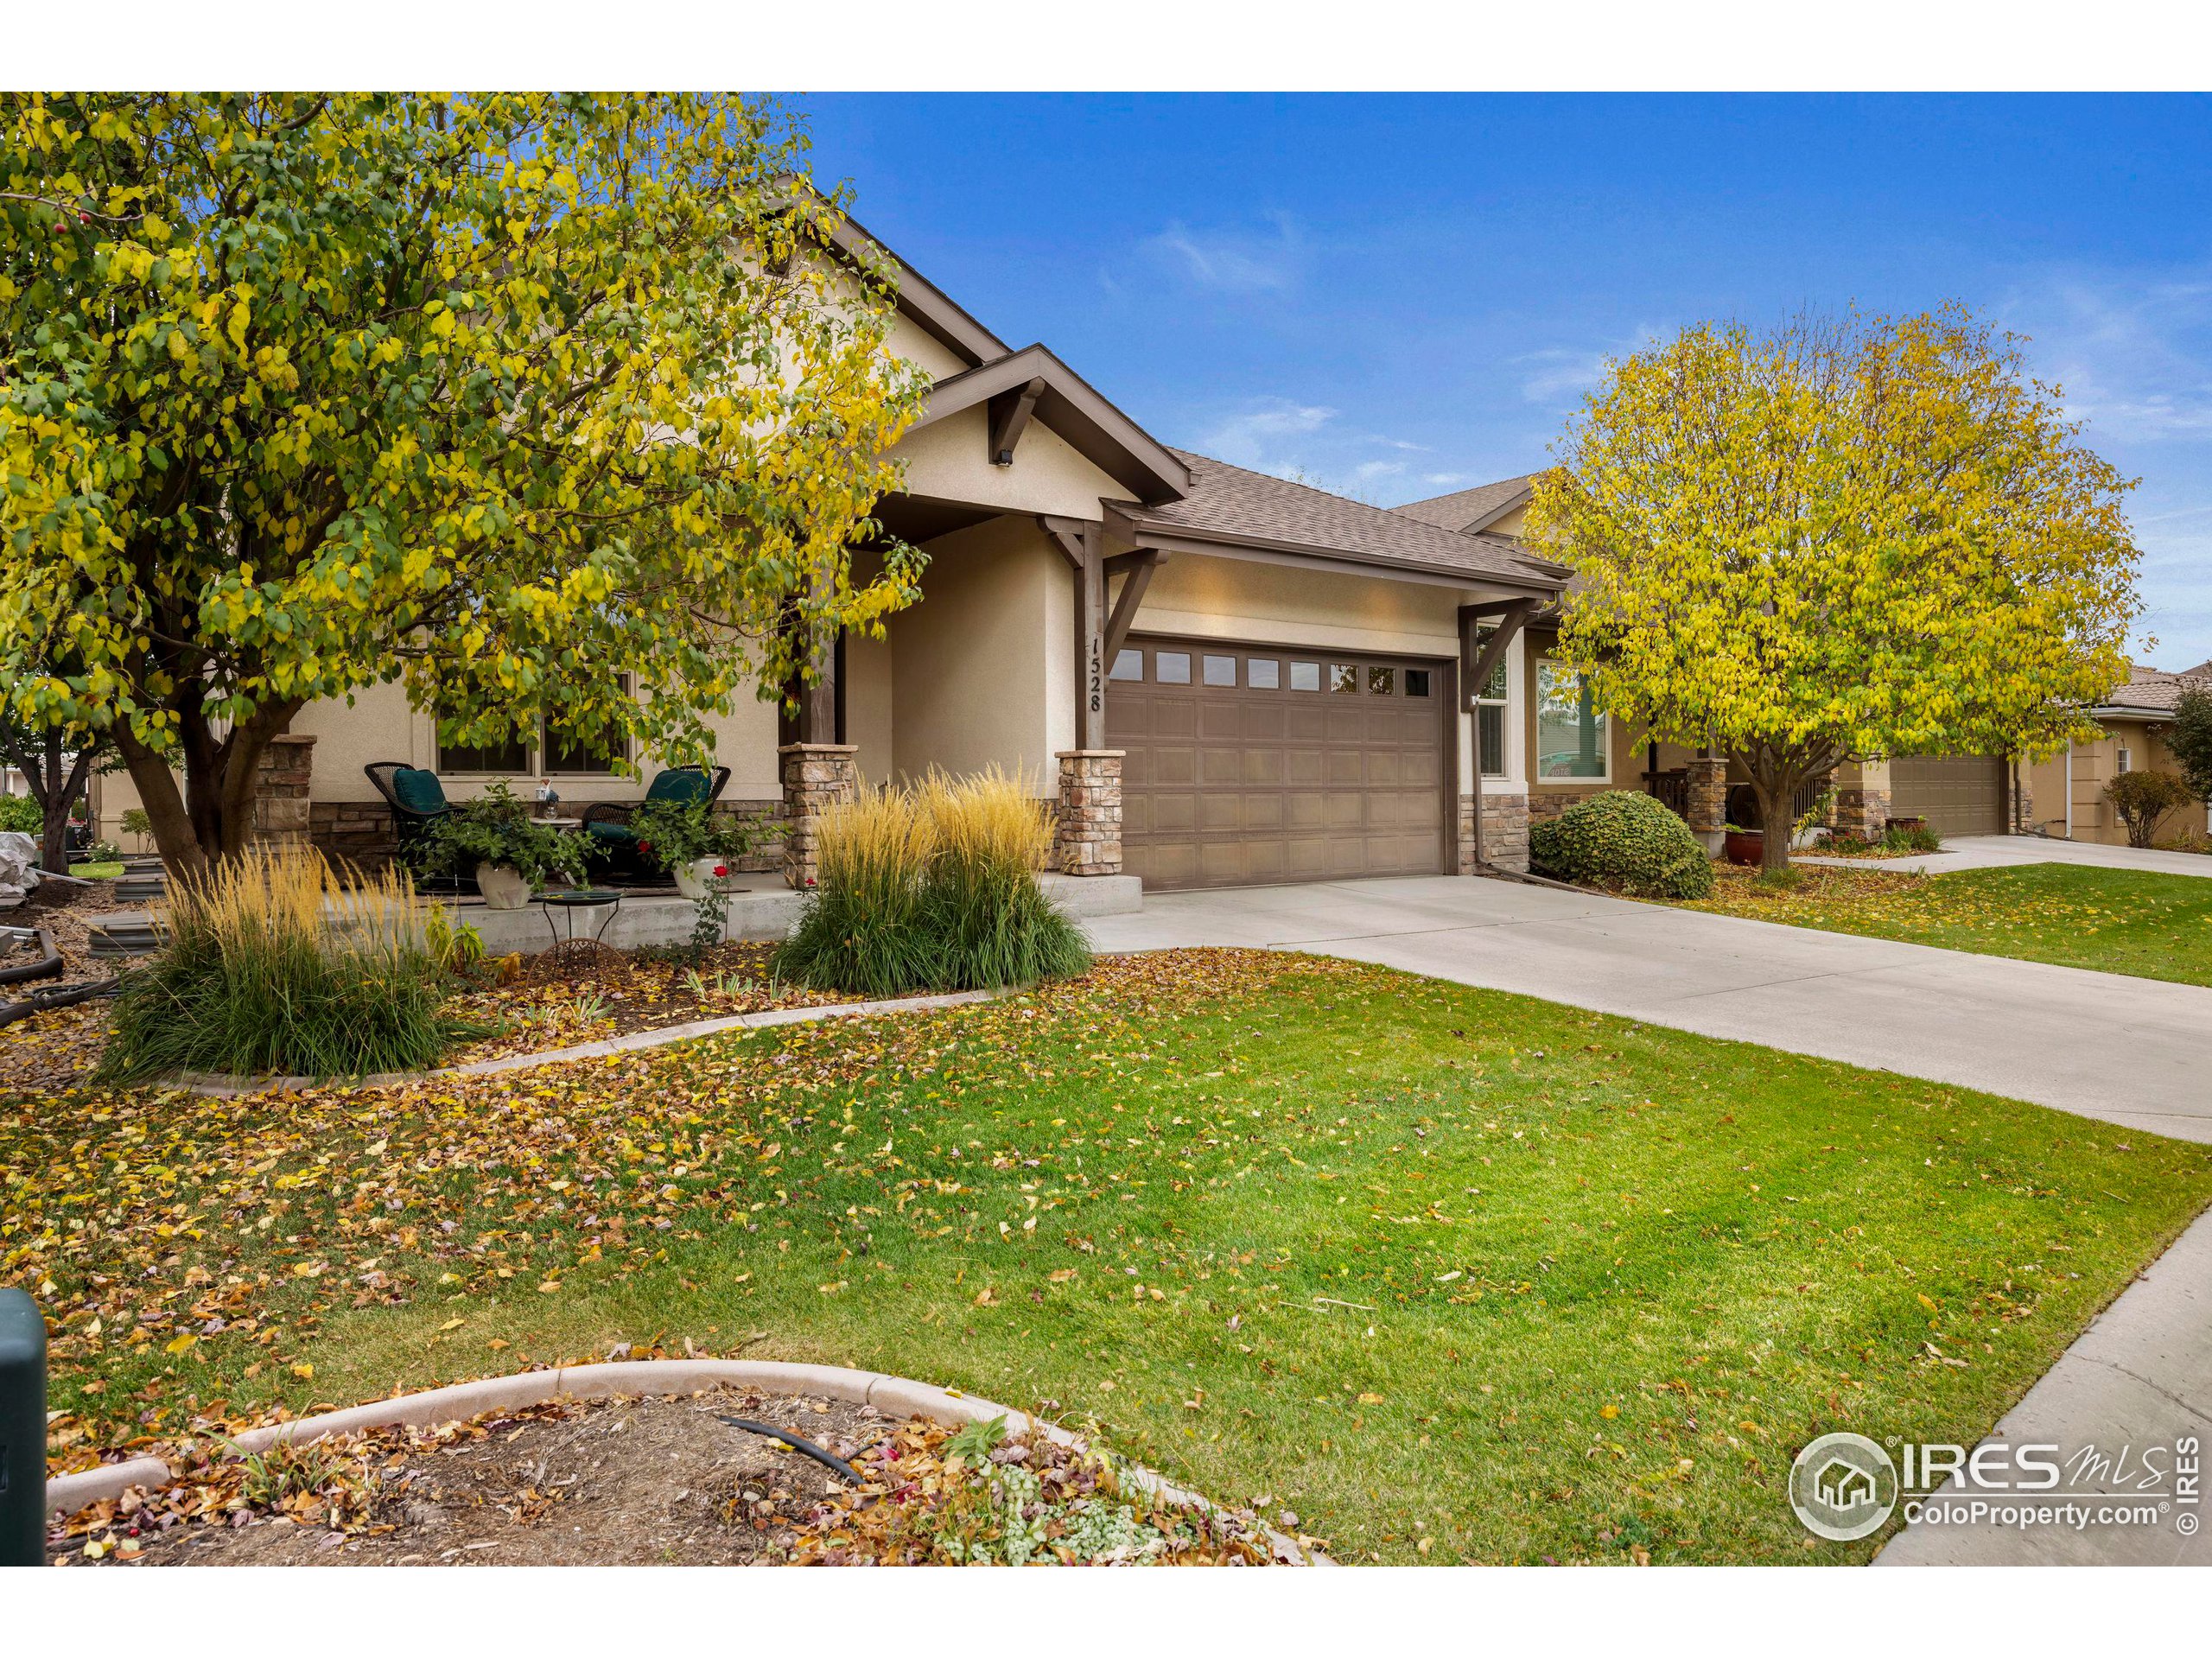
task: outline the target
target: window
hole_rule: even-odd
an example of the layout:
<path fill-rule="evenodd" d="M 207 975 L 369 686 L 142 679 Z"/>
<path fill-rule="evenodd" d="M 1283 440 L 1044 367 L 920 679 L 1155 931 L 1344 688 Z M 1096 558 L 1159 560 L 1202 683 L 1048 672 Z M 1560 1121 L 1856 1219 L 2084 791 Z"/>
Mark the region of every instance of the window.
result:
<path fill-rule="evenodd" d="M 489 745 L 439 744 L 437 770 L 448 773 L 482 773 L 518 775 L 531 772 L 527 744 L 518 737 L 499 744 Z"/>
<path fill-rule="evenodd" d="M 1308 662 L 1293 662 L 1290 666 L 1290 689 L 1294 691 L 1319 691 L 1320 688 L 1320 667 L 1319 664 Z"/>
<path fill-rule="evenodd" d="M 1185 684 L 1190 683 L 1190 656 L 1184 652 L 1155 652 L 1154 658 L 1154 679 L 1159 683 Z"/>
<path fill-rule="evenodd" d="M 548 774 L 585 775 L 609 775 L 613 772 L 618 749 L 603 740 L 592 740 L 573 731 L 557 719 L 548 718 L 542 729 L 542 770 Z"/>
<path fill-rule="evenodd" d="M 1354 664 L 1332 664 L 1329 669 L 1330 689 L 1332 693 L 1356 695 L 1359 689 L 1359 671 Z"/>
<path fill-rule="evenodd" d="M 1474 699 L 1474 712 L 1480 760 L 1480 774 L 1486 778 L 1504 778 L 1508 772 L 1510 756 L 1508 735 L 1509 685 L 1508 653 L 1502 653 L 1486 684 L 1478 689 Z M 1478 626 L 1475 644 L 1478 656 L 1494 632 L 1493 627 Z"/>
<path fill-rule="evenodd" d="M 1117 652 L 1109 676 L 1111 679 L 1120 681 L 1141 681 L 1143 677 L 1143 658 L 1141 650 L 1123 649 Z"/>
<path fill-rule="evenodd" d="M 1205 685 L 1234 687 L 1237 683 L 1236 658 L 1232 656 L 1206 654 L 1202 658 L 1202 679 Z"/>
<path fill-rule="evenodd" d="M 2123 774 L 2132 771 L 2132 751 L 2127 745 L 2119 745 L 2116 750 L 2116 768 L 2118 772 Z"/>
<path fill-rule="evenodd" d="M 1548 660 L 1539 664 L 1538 684 L 1536 778 L 1542 779 L 1606 779 L 1606 717 L 1596 709 L 1586 677 L 1567 667 Z"/>
<path fill-rule="evenodd" d="M 1404 673 L 1404 692 L 1408 697 L 1425 698 L 1431 695 L 1431 671 L 1420 669 L 1407 669 Z"/>
<path fill-rule="evenodd" d="M 1255 658 L 1248 659 L 1246 666 L 1247 683 L 1250 689 L 1274 690 L 1280 687 L 1280 664 L 1273 659 Z"/>
<path fill-rule="evenodd" d="M 1371 666 L 1367 670 L 1368 690 L 1372 695 L 1390 696 L 1395 694 L 1396 674 L 1395 669 L 1384 666 Z"/>

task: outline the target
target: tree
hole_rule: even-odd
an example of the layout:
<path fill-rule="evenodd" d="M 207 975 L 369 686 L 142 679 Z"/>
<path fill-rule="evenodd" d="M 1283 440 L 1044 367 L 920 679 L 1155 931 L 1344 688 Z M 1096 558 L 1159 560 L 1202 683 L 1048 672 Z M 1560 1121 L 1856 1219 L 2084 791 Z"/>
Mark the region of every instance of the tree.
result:
<path fill-rule="evenodd" d="M 848 547 L 876 538 L 871 509 L 901 476 L 887 453 L 918 410 L 923 378 L 888 353 L 889 280 L 872 256 L 834 251 L 842 201 L 804 182 L 804 135 L 777 107 L 719 97 L 6 95 L 0 149 L 0 675 L 14 703 L 111 731 L 167 859 L 189 872 L 244 845 L 260 754 L 305 703 L 398 678 L 450 742 L 499 743 L 554 712 L 577 740 L 692 757 L 705 745 L 704 716 L 804 677 L 840 629 L 872 632 L 915 595 L 920 555 L 891 543 L 877 577 L 855 581 Z M 67 677 L 40 671 L 57 653 L 83 667 Z"/>
<path fill-rule="evenodd" d="M 2153 846 L 2157 825 L 2167 813 L 2194 800 L 2190 786 L 2179 776 L 2162 771 L 2145 770 L 2121 773 L 2106 783 L 2102 792 L 2125 826 L 2130 848 L 2145 849 Z"/>
<path fill-rule="evenodd" d="M 2196 800 L 2212 803 L 2212 686 L 2184 682 L 2172 721 L 2164 737 L 2189 790 Z"/>
<path fill-rule="evenodd" d="M 30 798 L 37 803 L 41 815 L 40 868 L 54 872 L 67 871 L 68 823 L 73 804 L 83 795 L 90 778 L 113 769 L 117 759 L 107 731 L 54 716 L 27 718 L 11 704 L 0 702 L 0 758 L 24 773 Z"/>
<path fill-rule="evenodd" d="M 1850 756 L 2004 751 L 2053 743 L 2123 673 L 2136 556 L 2120 502 L 2130 484 L 2079 442 L 2053 391 L 2024 376 L 2018 341 L 1948 308 L 1905 320 L 1801 321 L 1760 338 L 1741 327 L 1704 326 L 1613 365 L 1559 446 L 1559 464 L 1537 481 L 1527 522 L 1534 541 L 1577 569 L 1560 634 L 1560 655 L 1589 675 L 1599 706 L 1668 740 L 1708 747 L 1742 765 L 1759 800 L 1769 869 L 1786 867 L 1796 789 Z"/>

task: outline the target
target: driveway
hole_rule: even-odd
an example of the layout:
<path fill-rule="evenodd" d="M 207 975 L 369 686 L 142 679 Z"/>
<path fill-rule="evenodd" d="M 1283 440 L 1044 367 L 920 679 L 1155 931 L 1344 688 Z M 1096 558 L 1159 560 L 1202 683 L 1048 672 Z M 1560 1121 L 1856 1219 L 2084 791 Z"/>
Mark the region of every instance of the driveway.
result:
<path fill-rule="evenodd" d="M 2212 989 L 1776 925 L 1491 880 L 1427 877 L 1147 895 L 1141 912 L 1095 918 L 1085 924 L 1096 947 L 1109 951 L 1214 944 L 1294 949 L 1376 963 L 1467 984 L 1515 992 L 1700 1033 L 1975 1088 L 2144 1130 L 2212 1142 Z"/>
<path fill-rule="evenodd" d="M 1963 836 L 1946 841 L 1942 853 L 1882 860 L 1837 859 L 1801 854 L 1792 862 L 1938 874 L 1972 869 L 2056 862 L 2107 868 L 2212 878 L 2212 856 L 2159 849 L 2142 849 L 2031 836 Z"/>

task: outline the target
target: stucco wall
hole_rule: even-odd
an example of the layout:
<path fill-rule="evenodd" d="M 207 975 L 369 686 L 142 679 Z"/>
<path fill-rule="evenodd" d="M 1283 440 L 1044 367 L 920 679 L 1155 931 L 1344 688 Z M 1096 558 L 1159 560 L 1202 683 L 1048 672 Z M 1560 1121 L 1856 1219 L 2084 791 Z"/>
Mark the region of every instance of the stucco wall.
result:
<path fill-rule="evenodd" d="M 892 770 L 917 777 L 933 766 L 963 772 L 995 763 L 1034 774 L 1042 793 L 1053 787 L 1055 751 L 1072 747 L 1072 580 L 1065 561 L 1027 518 L 1002 518 L 931 541 L 921 601 L 892 619 L 889 627 L 893 673 Z M 863 769 L 872 768 L 865 738 L 861 738 Z"/>
<path fill-rule="evenodd" d="M 1003 467 L 992 464 L 988 455 L 988 419 L 987 409 L 979 404 L 909 433 L 891 452 L 907 465 L 907 491 L 913 495 L 987 505 L 1006 511 L 1098 519 L 1101 499 L 1128 499 L 1129 489 L 1092 464 L 1041 422 L 1033 419 L 1018 445 L 1014 462 Z"/>
<path fill-rule="evenodd" d="M 2073 810 L 2070 836 L 2075 840 L 2126 846 L 2126 832 L 2102 791 L 2106 784 L 2118 773 L 2118 750 L 2124 743 L 2130 750 L 2131 770 L 2158 770 L 2178 773 L 2180 769 L 2160 736 L 2157 722 L 2115 720 L 2107 722 L 2103 737 L 2074 746 L 2069 762 L 2064 754 L 2034 763 L 2029 772 L 2035 821 L 2051 836 L 2067 835 L 2065 820 L 2069 784 Z M 2162 820 L 2158 831 L 2162 841 L 2192 829 L 2201 834 L 2208 831 L 2207 812 L 2201 807 L 2179 808 Z"/>

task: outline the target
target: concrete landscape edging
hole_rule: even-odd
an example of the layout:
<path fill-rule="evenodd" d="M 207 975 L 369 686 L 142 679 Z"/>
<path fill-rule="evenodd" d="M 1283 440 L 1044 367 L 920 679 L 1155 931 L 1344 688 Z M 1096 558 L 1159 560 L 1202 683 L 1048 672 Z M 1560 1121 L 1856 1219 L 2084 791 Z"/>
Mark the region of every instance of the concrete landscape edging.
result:
<path fill-rule="evenodd" d="M 677 1360 L 615 1361 L 556 1368 L 455 1384 L 242 1432 L 232 1442 L 241 1452 L 258 1452 L 280 1442 L 308 1443 L 327 1436 L 402 1426 L 426 1426 L 567 1399 L 690 1393 L 715 1387 L 743 1387 L 791 1395 L 815 1395 L 874 1407 L 895 1417 L 918 1416 L 946 1427 L 1006 1417 L 1009 1434 L 1039 1434 L 1065 1446 L 1078 1440 L 1071 1430 L 982 1398 L 908 1379 L 843 1367 L 763 1361 L 695 1358 Z M 118 1498 L 129 1487 L 159 1488 L 177 1479 L 165 1459 L 146 1457 L 50 1478 L 45 1487 L 46 1512 L 67 1515 L 101 1500 Z M 1133 1484 L 1178 1505 L 1209 1510 L 1219 1507 L 1202 1495 L 1176 1487 L 1149 1470 L 1126 1465 L 1123 1476 Z M 1278 1560 L 1296 1565 L 1334 1565 L 1321 1553 L 1271 1529 L 1267 1533 Z"/>
<path fill-rule="evenodd" d="M 1010 993 L 1005 989 L 967 991 L 849 1003 L 774 1008 L 643 1030 L 559 1049 L 499 1057 L 423 1071 L 378 1073 L 333 1082 L 299 1076 L 247 1079 L 229 1074 L 181 1073 L 158 1084 L 222 1099 L 261 1093 L 289 1093 L 329 1086 L 351 1090 L 398 1086 L 449 1077 L 484 1076 L 555 1064 L 601 1058 L 708 1037 L 734 1030 L 759 1029 L 840 1019 L 942 1009 L 995 1000 Z"/>

